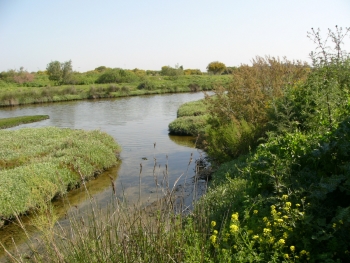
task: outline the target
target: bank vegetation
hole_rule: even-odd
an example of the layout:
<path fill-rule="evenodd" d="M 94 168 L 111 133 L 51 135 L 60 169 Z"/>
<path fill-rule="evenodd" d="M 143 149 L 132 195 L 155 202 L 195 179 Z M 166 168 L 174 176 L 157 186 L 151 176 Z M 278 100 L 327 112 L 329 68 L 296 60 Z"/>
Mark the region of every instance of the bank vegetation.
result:
<path fill-rule="evenodd" d="M 233 71 L 232 82 L 228 87 L 217 86 L 214 91 L 215 95 L 206 97 L 204 114 L 191 109 L 192 115 L 207 116 L 204 127 L 200 127 L 204 137 L 205 148 L 216 171 L 212 176 L 208 191 L 191 209 L 171 198 L 174 189 L 158 184 L 164 205 L 144 218 L 142 205 L 133 214 L 123 200 L 115 198 L 104 220 L 99 219 L 92 204 L 88 222 L 73 214 L 69 229 L 54 227 L 52 223 L 41 229 L 43 235 L 42 250 L 31 249 L 31 253 L 8 252 L 8 257 L 15 262 L 24 262 L 28 259 L 35 262 L 49 261 L 54 262 L 270 262 L 350 262 L 350 197 L 350 134 L 350 99 L 349 95 L 350 79 L 350 55 L 340 48 L 350 29 L 337 27 L 334 31 L 330 30 L 324 39 L 318 31 L 313 29 L 307 34 L 316 45 L 316 50 L 311 54 L 312 64 L 266 56 L 253 58 L 252 65 L 242 65 Z M 155 183 L 158 175 L 168 176 L 166 172 L 158 171 L 155 164 Z M 42 217 L 44 222 L 52 222 L 48 213 L 44 211 Z"/>

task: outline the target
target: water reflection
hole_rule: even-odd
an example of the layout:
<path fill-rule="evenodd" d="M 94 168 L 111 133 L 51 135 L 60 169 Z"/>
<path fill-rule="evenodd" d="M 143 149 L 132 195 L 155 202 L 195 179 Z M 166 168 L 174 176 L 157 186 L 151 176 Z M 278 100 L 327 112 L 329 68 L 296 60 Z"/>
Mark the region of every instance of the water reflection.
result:
<path fill-rule="evenodd" d="M 118 166 L 88 183 L 90 193 L 102 207 L 111 199 L 112 195 L 110 176 L 114 179 L 118 196 L 126 195 L 129 201 L 134 201 L 138 199 L 139 187 L 139 169 L 141 163 L 143 167 L 141 182 L 142 199 L 148 201 L 154 199 L 155 185 L 155 178 L 161 182 L 166 169 L 170 188 L 181 175 L 180 184 L 184 184 L 184 180 L 189 180 L 194 175 L 195 165 L 194 161 L 204 155 L 202 151 L 195 149 L 192 137 L 168 136 L 168 124 L 176 118 L 177 110 L 180 105 L 187 102 L 204 98 L 204 93 L 183 94 L 170 94 L 149 96 L 129 97 L 113 99 L 65 102 L 48 104 L 21 106 L 5 108 L 0 108 L 0 118 L 4 118 L 27 115 L 49 115 L 50 119 L 39 122 L 27 124 L 11 128 L 10 130 L 26 127 L 37 127 L 52 126 L 68 128 L 90 130 L 99 129 L 111 135 L 122 147 L 121 157 L 122 161 Z M 70 205 L 82 207 L 86 205 L 86 194 L 83 189 L 77 189 L 68 194 Z M 15 224 L 0 230 L 0 242 L 7 244 L 11 243 L 11 236 L 19 237 L 19 229 Z M 58 200 L 54 203 L 60 216 L 63 216 L 66 212 L 61 200 Z M 153 169 L 156 163 L 156 170 Z M 24 216 L 23 220 L 28 221 Z M 192 162 L 188 161 L 192 158 Z"/>

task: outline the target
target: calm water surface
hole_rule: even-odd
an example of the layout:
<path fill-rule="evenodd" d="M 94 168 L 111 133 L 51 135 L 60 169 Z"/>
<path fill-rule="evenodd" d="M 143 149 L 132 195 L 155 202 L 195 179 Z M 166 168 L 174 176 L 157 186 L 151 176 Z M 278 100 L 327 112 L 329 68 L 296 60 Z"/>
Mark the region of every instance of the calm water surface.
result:
<path fill-rule="evenodd" d="M 142 164 L 141 184 L 142 200 L 150 201 L 154 198 L 155 186 L 153 173 L 154 159 L 157 164 L 157 175 L 162 179 L 167 163 L 169 176 L 169 184 L 171 188 L 176 179 L 182 175 L 179 184 L 184 184 L 186 180 L 190 181 L 195 169 L 194 161 L 205 154 L 194 147 L 193 138 L 189 137 L 169 136 L 168 131 L 168 124 L 176 118 L 177 109 L 183 103 L 200 99 L 204 97 L 203 93 L 184 93 L 182 94 L 173 94 L 131 97 L 103 100 L 76 101 L 59 103 L 33 105 L 5 108 L 0 108 L 0 118 L 13 117 L 27 115 L 49 115 L 50 119 L 39 122 L 19 126 L 10 129 L 18 129 L 26 127 L 36 127 L 53 126 L 67 128 L 90 130 L 98 129 L 107 133 L 113 137 L 122 148 L 121 157 L 122 161 L 119 165 L 108 171 L 89 183 L 89 191 L 102 207 L 111 199 L 112 193 L 109 176 L 114 177 L 118 196 L 126 195 L 128 200 L 135 201 L 139 196 L 139 182 L 140 164 Z M 78 189 L 68 194 L 71 204 L 81 207 L 86 205 L 86 195 L 82 189 Z M 11 243 L 11 236 L 19 236 L 19 229 L 13 225 L 0 230 L 0 241 L 7 244 Z M 193 159 L 190 166 L 188 165 L 192 153 Z M 64 214 L 65 210 L 61 207 L 60 214 Z M 60 206 L 58 201 L 55 205 Z"/>

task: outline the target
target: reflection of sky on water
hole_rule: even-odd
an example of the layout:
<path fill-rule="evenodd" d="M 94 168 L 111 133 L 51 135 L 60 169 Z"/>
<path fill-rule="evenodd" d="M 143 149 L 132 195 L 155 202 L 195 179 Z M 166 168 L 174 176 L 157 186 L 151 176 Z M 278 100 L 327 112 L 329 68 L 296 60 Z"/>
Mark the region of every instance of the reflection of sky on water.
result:
<path fill-rule="evenodd" d="M 176 118 L 177 110 L 180 105 L 186 102 L 200 99 L 205 96 L 201 93 L 185 93 L 181 94 L 171 94 L 148 96 L 129 97 L 114 99 L 64 102 L 45 104 L 41 104 L 4 108 L 0 108 L 0 118 L 13 117 L 27 115 L 49 115 L 51 119 L 19 126 L 8 129 L 12 130 L 27 127 L 36 127 L 53 126 L 65 128 L 82 129 L 88 130 L 99 129 L 111 135 L 122 147 L 121 157 L 122 161 L 120 165 L 102 175 L 87 184 L 94 198 L 102 207 L 112 199 L 112 191 L 109 175 L 114 178 L 118 197 L 121 198 L 124 193 L 130 202 L 138 201 L 140 164 L 142 164 L 141 182 L 142 200 L 148 203 L 155 198 L 156 187 L 155 182 L 156 177 L 159 184 L 169 181 L 169 187 L 172 188 L 177 178 L 182 176 L 178 183 L 184 185 L 185 179 L 189 183 L 194 174 L 195 162 L 201 155 L 201 151 L 197 150 L 189 137 L 173 136 L 168 135 L 168 124 Z M 82 209 L 88 205 L 86 201 L 87 196 L 82 187 L 68 194 L 71 205 L 76 205 Z M 13 225 L 6 231 L 0 231 L 0 241 L 8 245 L 12 242 L 10 236 L 20 238 L 22 231 Z M 166 171 L 166 163 L 168 167 L 168 178 L 164 178 Z M 189 167 L 188 164 L 192 153 L 193 159 Z M 59 209 L 59 214 L 63 215 L 66 211 Z M 156 161 L 156 169 L 154 174 L 154 157 Z M 61 202 L 57 200 L 56 205 Z"/>
<path fill-rule="evenodd" d="M 142 181 L 143 186 L 152 188 L 154 184 L 153 174 L 154 158 L 157 158 L 157 166 L 161 173 L 165 170 L 166 156 L 168 156 L 168 170 L 171 184 L 183 173 L 188 171 L 188 175 L 193 174 L 195 159 L 199 158 L 200 154 L 194 147 L 188 137 L 168 136 L 168 124 L 176 118 L 177 110 L 180 105 L 186 102 L 204 98 L 203 93 L 184 93 L 182 94 L 168 94 L 162 95 L 129 97 L 114 99 L 65 102 L 48 104 L 42 104 L 5 108 L 0 109 L 0 118 L 12 117 L 24 115 L 33 115 L 42 114 L 49 115 L 50 119 L 39 122 L 27 124 L 12 128 L 52 126 L 90 130 L 99 129 L 113 136 L 123 149 L 121 154 L 122 162 L 118 174 L 117 185 L 126 189 L 138 185 L 140 162 L 143 166 Z M 193 161 L 189 169 L 187 166 L 191 153 L 193 153 Z M 157 143 L 154 149 L 154 142 Z"/>

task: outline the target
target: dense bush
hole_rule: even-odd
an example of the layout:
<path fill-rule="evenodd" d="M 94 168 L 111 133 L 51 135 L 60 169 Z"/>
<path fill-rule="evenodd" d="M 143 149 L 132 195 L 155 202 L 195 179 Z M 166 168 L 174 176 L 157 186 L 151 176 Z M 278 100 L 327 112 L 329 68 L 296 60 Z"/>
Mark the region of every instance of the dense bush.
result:
<path fill-rule="evenodd" d="M 265 136 L 268 120 L 268 110 L 273 99 L 281 97 L 286 89 L 299 81 L 303 81 L 307 76 L 310 70 L 309 66 L 299 61 L 293 62 L 286 59 L 281 60 L 276 58 L 275 57 L 257 57 L 253 61 L 253 66 L 242 65 L 233 72 L 233 76 L 231 84 L 227 88 L 219 86 L 215 87 L 215 96 L 207 96 L 206 99 L 211 117 L 210 123 L 213 131 L 220 128 L 222 133 L 216 132 L 208 134 L 207 143 L 218 149 L 211 153 L 214 158 L 220 158 L 220 156 L 226 156 L 230 158 L 236 157 L 240 154 L 245 153 L 247 149 L 254 147 L 257 143 L 257 139 Z M 240 149 L 245 149 L 244 151 L 232 149 L 228 152 L 219 152 L 225 150 L 227 145 L 240 145 Z M 243 141 L 237 143 L 237 137 L 241 137 Z M 247 134 L 249 129 L 249 136 L 241 136 L 241 134 Z M 229 129 L 226 133 L 223 129 Z M 231 132 L 233 128 L 236 132 Z"/>
<path fill-rule="evenodd" d="M 120 68 L 117 68 L 113 69 L 105 70 L 101 76 L 96 80 L 96 83 L 129 83 L 134 82 L 138 80 L 138 76 L 133 72 L 128 70 L 118 69 Z"/>
<path fill-rule="evenodd" d="M 247 155 L 226 163 L 214 175 L 211 189 L 198 205 L 208 208 L 212 220 L 210 240 L 214 257 L 221 262 L 348 262 L 350 258 L 349 248 L 350 240 L 348 233 L 350 226 L 350 164 L 349 160 L 350 150 L 350 136 L 349 99 L 347 88 L 350 84 L 345 77 L 338 78 L 337 76 L 347 76 L 349 56 L 340 57 L 336 54 L 331 60 L 331 54 L 314 60 L 312 71 L 305 80 L 298 81 L 286 89 L 282 90 L 282 95 L 275 97 L 269 105 L 266 117 L 270 121 L 271 129 L 265 142 Z M 216 138 L 225 137 L 219 133 Z"/>

